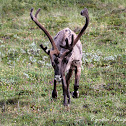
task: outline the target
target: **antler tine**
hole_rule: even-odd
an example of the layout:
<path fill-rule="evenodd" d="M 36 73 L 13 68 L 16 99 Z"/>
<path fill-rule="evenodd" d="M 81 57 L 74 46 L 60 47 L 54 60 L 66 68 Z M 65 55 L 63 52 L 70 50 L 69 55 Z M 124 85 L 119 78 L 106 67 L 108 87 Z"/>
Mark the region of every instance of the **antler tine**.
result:
<path fill-rule="evenodd" d="M 70 50 L 70 48 L 71 48 L 73 44 L 74 38 L 73 33 L 72 36 L 71 44 L 68 43 L 68 38 L 65 39 L 66 43 L 66 45 L 65 46 L 61 45 L 59 46 L 62 48 Z"/>
<path fill-rule="evenodd" d="M 74 38 L 73 33 L 72 35 L 72 40 L 70 46 L 71 44 L 71 48 L 73 46 Z"/>
<path fill-rule="evenodd" d="M 36 19 L 39 12 L 40 12 L 41 8 L 39 8 L 36 12 L 35 17 Z"/>
<path fill-rule="evenodd" d="M 70 44 L 69 46 L 68 39 L 67 38 L 65 39 L 66 45 L 64 45 L 66 46 L 60 45 L 60 47 L 65 49 L 69 48 Z"/>
<path fill-rule="evenodd" d="M 71 52 L 73 48 L 74 36 L 72 33 L 72 37 L 71 44 L 68 43 L 68 39 L 66 40 L 64 41 L 66 41 L 66 45 L 65 46 L 61 46 L 60 44 L 60 47 L 67 49 L 62 55 L 61 58 L 62 56 L 62 58 L 66 56 Z"/>
<path fill-rule="evenodd" d="M 30 14 L 31 18 L 36 24 L 47 36 L 51 43 L 53 48 L 55 51 L 54 52 L 56 53 L 53 53 L 58 55 L 59 54 L 59 50 L 57 48 L 53 39 L 47 30 L 41 25 L 37 19 L 37 16 L 40 11 L 40 8 L 38 9 L 35 15 L 35 18 L 32 13 L 33 12 L 33 8 L 32 7 Z M 44 49 L 43 47 L 42 49 Z"/>
<path fill-rule="evenodd" d="M 40 46 L 44 51 L 45 53 L 49 55 L 50 54 L 50 50 L 47 50 L 47 47 L 44 47 L 42 43 Z"/>

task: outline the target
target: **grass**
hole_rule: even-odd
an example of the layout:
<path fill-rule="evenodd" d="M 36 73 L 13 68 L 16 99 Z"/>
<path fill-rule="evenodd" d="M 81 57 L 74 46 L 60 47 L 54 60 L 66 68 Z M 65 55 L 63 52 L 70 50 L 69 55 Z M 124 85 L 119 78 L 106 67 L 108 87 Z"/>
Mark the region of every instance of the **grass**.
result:
<path fill-rule="evenodd" d="M 0 3 L 0 57 L 0 119 L 0 125 L 8 126 L 19 125 L 17 126 L 28 125 L 32 126 L 45 125 L 58 125 L 56 126 L 65 125 L 79 125 L 89 126 L 87 125 L 122 126 L 126 124 L 126 112 L 125 108 L 126 104 L 126 86 L 125 88 L 126 80 L 126 43 L 125 35 L 126 19 L 126 2 L 123 0 L 96 0 L 92 1 L 80 0 L 72 0 L 66 1 L 62 0 L 39 0 L 35 2 L 32 0 L 1 0 Z M 63 28 L 68 27 L 77 33 L 78 33 L 84 23 L 84 19 L 80 15 L 80 11 L 85 7 L 87 7 L 89 11 L 90 23 L 88 28 L 82 37 L 81 40 L 83 47 L 83 59 L 82 71 L 79 90 L 81 96 L 77 99 L 73 99 L 71 96 L 71 105 L 67 107 L 63 107 L 63 101 L 62 88 L 61 84 L 57 84 L 58 95 L 58 99 L 52 99 L 51 95 L 53 87 L 53 70 L 51 66 L 49 57 L 40 49 L 39 45 L 42 43 L 47 46 L 51 47 L 46 37 L 31 20 L 29 14 L 30 10 L 33 6 L 36 10 L 41 7 L 41 11 L 38 17 L 40 22 L 46 27 L 52 36 L 56 35 L 58 31 L 62 30 Z M 70 91 L 73 92 L 74 75 L 71 80 Z"/>

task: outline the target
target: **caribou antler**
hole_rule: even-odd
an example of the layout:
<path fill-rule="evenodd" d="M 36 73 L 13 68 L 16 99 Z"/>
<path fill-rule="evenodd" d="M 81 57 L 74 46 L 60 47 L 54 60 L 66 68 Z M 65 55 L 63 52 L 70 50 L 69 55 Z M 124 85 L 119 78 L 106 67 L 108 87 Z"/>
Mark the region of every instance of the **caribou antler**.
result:
<path fill-rule="evenodd" d="M 74 41 L 73 47 L 74 47 L 82 35 L 86 29 L 89 23 L 89 20 L 88 9 L 86 8 L 81 11 L 81 15 L 86 17 L 86 23 L 85 24 L 78 35 Z"/>
<path fill-rule="evenodd" d="M 40 8 L 38 9 L 35 15 L 35 18 L 32 13 L 33 12 L 33 8 L 32 7 L 30 14 L 31 18 L 42 31 L 43 29 L 43 31 L 47 36 L 51 43 L 53 48 L 52 53 L 50 53 L 50 54 L 54 54 L 58 55 L 59 53 L 59 51 L 56 46 L 54 41 L 48 31 L 41 25 L 37 19 L 37 16 L 40 11 Z M 40 46 L 49 56 L 49 53 L 46 51 L 47 47 L 44 48 L 42 44 Z"/>
<path fill-rule="evenodd" d="M 75 40 L 74 39 L 72 34 L 72 40 L 71 44 L 68 43 L 68 39 L 64 40 L 66 41 L 66 45 L 64 46 L 60 45 L 61 48 L 68 49 L 62 54 L 62 58 L 63 57 L 67 55 L 71 52 L 73 48 L 76 44 L 86 29 L 89 23 L 89 20 L 88 11 L 86 7 L 85 9 L 81 11 L 81 15 L 86 17 L 86 22 L 85 24 L 78 35 L 77 36 Z M 47 36 L 51 43 L 53 48 L 53 50 L 49 51 L 51 50 L 47 51 L 47 47 L 45 47 L 41 44 L 40 46 L 45 52 L 46 53 L 49 55 L 49 54 L 51 55 L 56 54 L 54 55 L 59 55 L 60 53 L 56 46 L 54 41 L 48 31 L 41 25 L 37 19 L 37 16 L 40 11 L 40 9 L 38 9 L 35 15 L 35 18 L 32 13 L 33 12 L 33 8 L 32 7 L 30 14 L 31 18 L 42 31 L 43 29 L 43 31 Z"/>
<path fill-rule="evenodd" d="M 64 48 L 69 50 L 67 50 L 62 54 L 62 57 L 64 57 L 67 56 L 72 50 L 74 46 L 75 46 L 79 39 L 80 39 L 80 37 L 81 37 L 85 30 L 85 31 L 89 23 L 89 15 L 88 15 L 88 9 L 86 8 L 81 11 L 81 15 L 86 17 L 86 22 L 85 24 L 78 35 L 77 36 L 75 40 L 72 38 L 72 40 L 73 42 L 72 42 L 72 45 L 70 47 L 68 43 L 68 38 L 66 42 L 66 45 L 65 46 L 62 46 L 60 45 L 60 47 Z M 68 45 L 68 48 L 67 48 Z M 74 41 L 73 40 L 74 40 Z"/>

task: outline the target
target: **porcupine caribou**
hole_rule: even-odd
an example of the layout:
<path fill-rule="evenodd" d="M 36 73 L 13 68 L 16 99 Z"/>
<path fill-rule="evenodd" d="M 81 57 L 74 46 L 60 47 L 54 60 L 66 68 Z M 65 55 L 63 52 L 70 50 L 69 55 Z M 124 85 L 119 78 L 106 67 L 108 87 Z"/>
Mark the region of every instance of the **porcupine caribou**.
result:
<path fill-rule="evenodd" d="M 37 19 L 37 16 L 40 11 L 40 9 L 38 9 L 34 17 L 33 14 L 33 9 L 32 7 L 30 14 L 31 18 L 35 23 L 47 36 L 52 45 L 52 49 L 48 50 L 46 46 L 45 48 L 42 43 L 40 46 L 44 51 L 46 54 L 50 56 L 52 66 L 54 69 L 54 88 L 52 92 L 52 96 L 53 98 L 57 98 L 57 94 L 56 85 L 57 81 L 61 81 L 63 90 L 64 102 L 63 100 L 64 105 L 66 105 L 70 104 L 71 100 L 70 99 L 70 94 L 69 87 L 70 79 L 72 75 L 73 71 L 75 71 L 75 79 L 74 90 L 72 94 L 73 97 L 76 98 L 79 96 L 78 87 L 79 89 L 79 81 L 81 73 L 81 68 L 82 60 L 81 62 L 82 54 L 82 45 L 79 39 L 81 39 L 80 38 L 86 29 L 89 23 L 89 19 L 88 12 L 87 8 L 86 8 L 81 11 L 81 15 L 85 17 L 86 19 L 86 21 L 83 27 L 80 31 L 78 35 L 76 35 L 73 31 L 68 28 L 66 28 L 58 32 L 58 33 L 53 39 L 49 33 L 40 23 Z M 67 103 L 67 99 L 68 97 L 68 101 Z"/>

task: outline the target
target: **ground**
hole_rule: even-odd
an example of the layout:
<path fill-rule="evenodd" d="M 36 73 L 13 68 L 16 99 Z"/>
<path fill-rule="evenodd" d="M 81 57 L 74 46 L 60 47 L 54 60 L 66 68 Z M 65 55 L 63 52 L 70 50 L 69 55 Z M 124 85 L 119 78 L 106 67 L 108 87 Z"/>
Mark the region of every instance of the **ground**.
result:
<path fill-rule="evenodd" d="M 126 25 L 126 4 L 125 0 L 83 0 L 41 0 L 34 1 L 32 0 L 1 0 L 0 3 L 0 57 L 0 119 L 0 125 L 7 126 L 16 125 L 20 126 L 25 125 L 35 126 L 44 125 L 58 125 L 56 126 L 65 125 L 63 126 L 82 125 L 89 126 L 87 125 L 114 126 L 122 126 L 126 124 L 126 74 L 126 33 L 125 29 Z M 90 23 L 85 33 L 81 38 L 83 48 L 82 67 L 82 74 L 81 74 L 79 91 L 80 95 L 79 98 L 75 99 L 71 97 L 71 104 L 67 107 L 63 107 L 63 101 L 62 88 L 61 83 L 57 84 L 58 95 L 58 99 L 52 99 L 51 94 L 52 94 L 54 73 L 49 58 L 39 46 L 42 43 L 50 48 L 51 46 L 43 32 L 34 24 L 30 18 L 30 10 L 33 6 L 35 12 L 39 8 L 41 8 L 38 18 L 42 25 L 47 28 L 47 29 L 53 37 L 57 34 L 57 32 L 67 27 L 79 34 L 78 33 L 86 21 L 80 14 L 81 10 L 86 7 L 89 11 Z M 74 76 L 72 76 L 70 84 L 70 91 L 73 92 L 74 82 Z"/>

